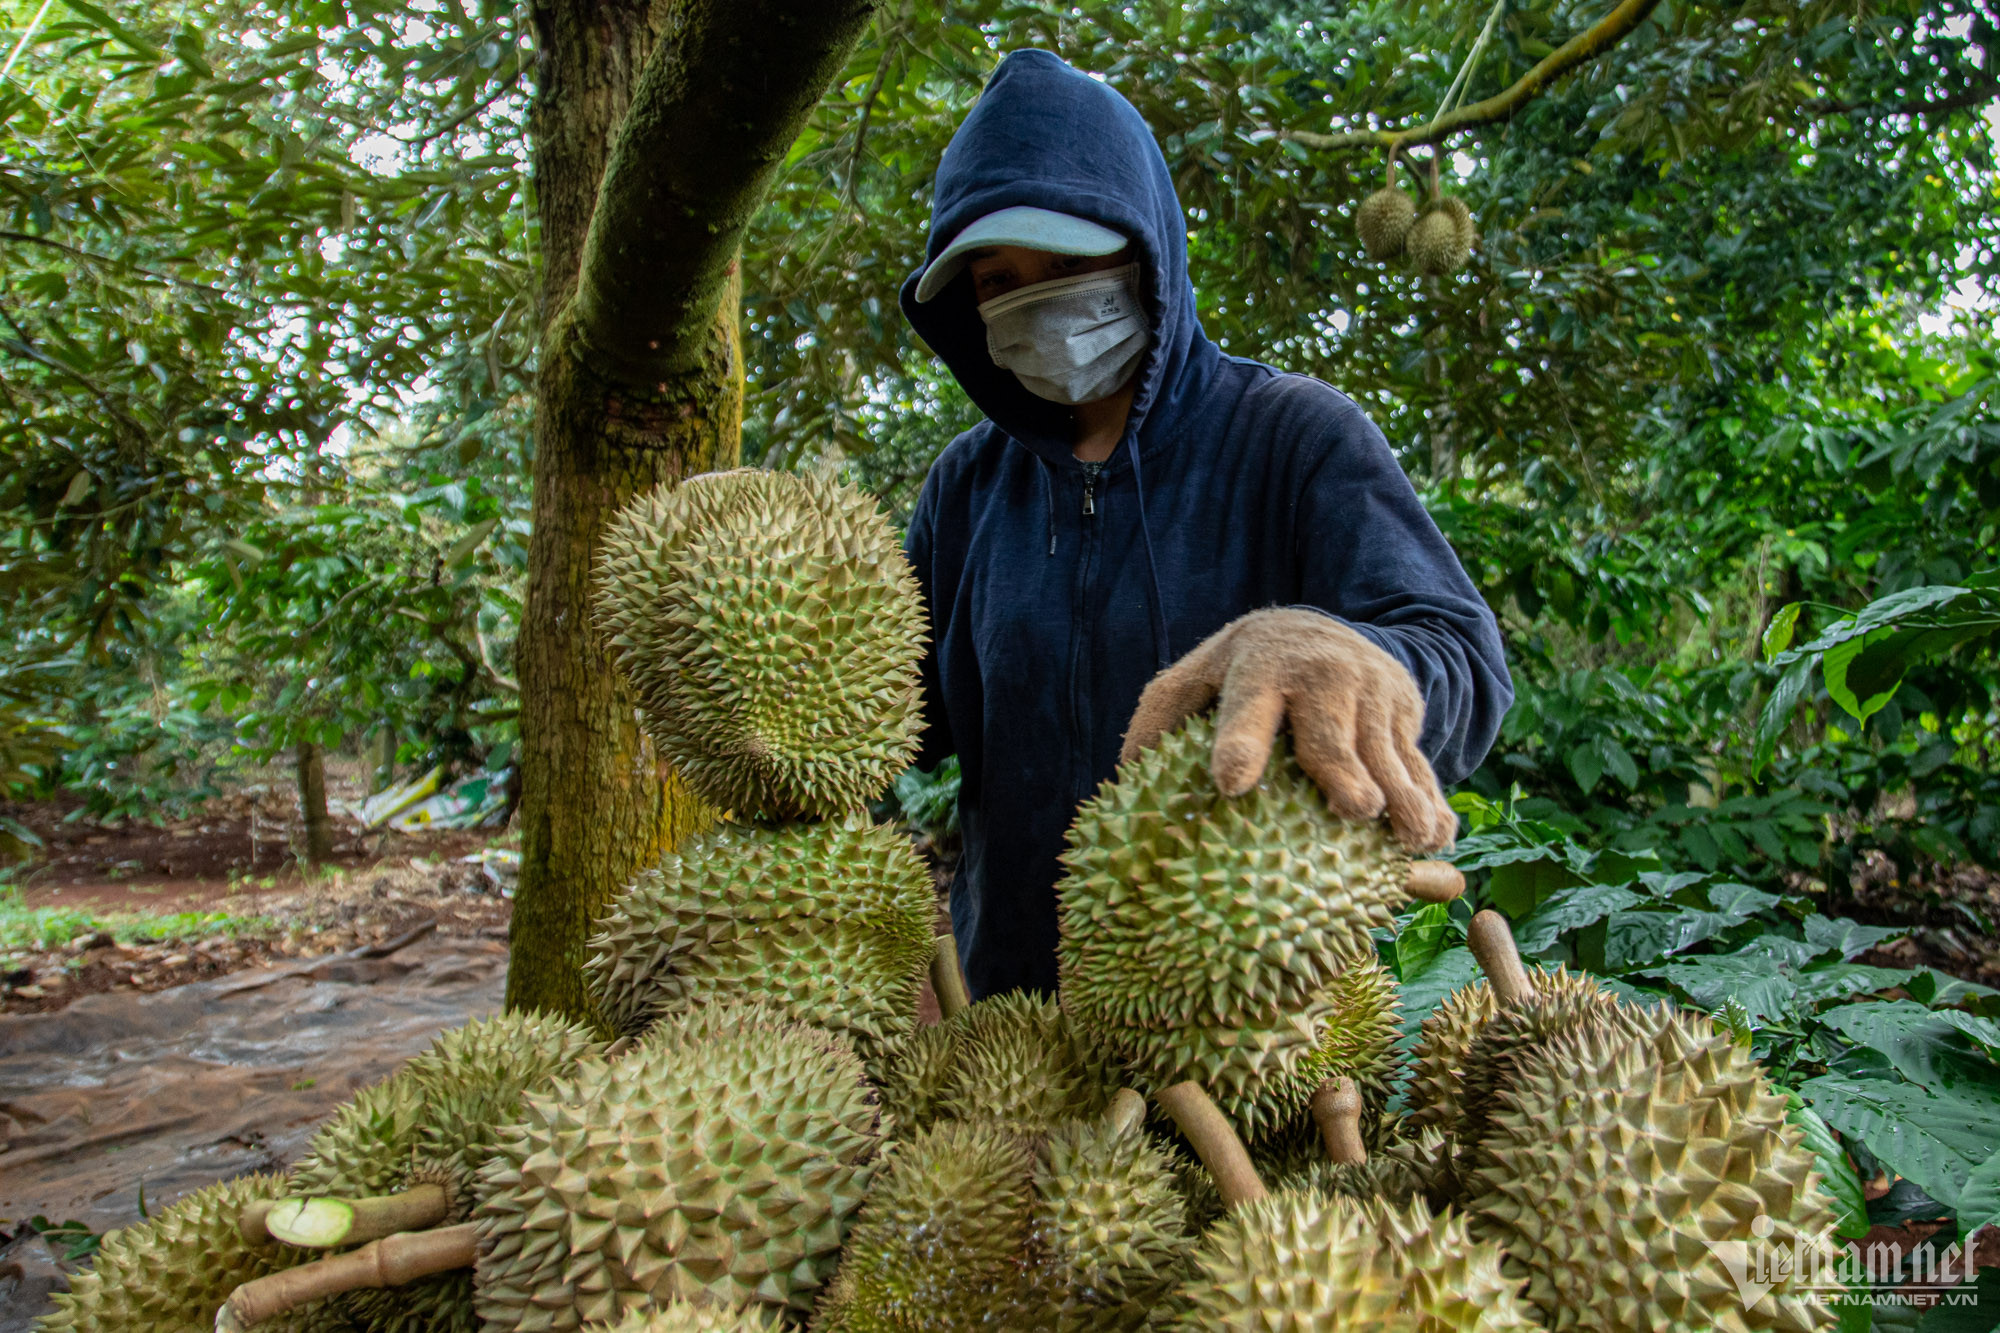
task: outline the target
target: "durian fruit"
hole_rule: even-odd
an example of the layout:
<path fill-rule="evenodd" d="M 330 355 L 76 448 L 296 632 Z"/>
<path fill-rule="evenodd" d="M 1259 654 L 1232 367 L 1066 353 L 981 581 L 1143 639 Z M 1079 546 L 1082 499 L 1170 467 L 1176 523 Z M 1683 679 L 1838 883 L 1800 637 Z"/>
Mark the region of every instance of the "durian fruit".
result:
<path fill-rule="evenodd" d="M 755 1307 L 731 1307 L 708 1303 L 672 1300 L 652 1308 L 635 1310 L 617 1322 L 588 1325 L 583 1333 L 779 1333 L 783 1325 L 767 1310 Z"/>
<path fill-rule="evenodd" d="M 713 1004 L 666 1017 L 615 1062 L 590 1061 L 548 1093 L 526 1097 L 522 1116 L 481 1174 L 475 1305 L 485 1333 L 572 1330 L 674 1298 L 808 1310 L 830 1272 L 875 1171 L 881 1134 L 875 1097 L 846 1039 L 797 1023 L 770 1006 Z"/>
<path fill-rule="evenodd" d="M 904 769 L 915 752 L 920 707 L 918 668 L 926 635 L 920 593 L 887 520 L 872 497 L 835 481 L 750 469 L 699 475 L 639 497 L 613 519 L 603 540 L 595 614 L 637 696 L 649 735 L 699 795 L 718 808 L 773 818 L 841 814 L 866 805 Z"/>
<path fill-rule="evenodd" d="M 1327 990 L 1330 1006 L 1315 1052 L 1306 1061 L 1302 1073 L 1313 1082 L 1351 1076 L 1376 1105 L 1386 1096 L 1388 1086 L 1400 1066 L 1395 1047 L 1400 1037 L 1400 1001 L 1395 977 L 1371 950 L 1361 958 L 1345 965 Z"/>
<path fill-rule="evenodd" d="M 1373 1199 L 1354 1199 L 1310 1188 L 1292 1188 L 1237 1208 L 1210 1232 L 1196 1258 L 1197 1276 L 1178 1293 L 1185 1311 L 1174 1327 L 1187 1333 L 1239 1330 L 1243 1333 L 1497 1333 L 1536 1329 L 1503 1273 L 1499 1247 L 1472 1239 L 1463 1220 L 1448 1211 L 1434 1215 L 1421 1199 L 1400 1205 Z"/>
<path fill-rule="evenodd" d="M 1373 952 L 1371 929 L 1388 926 L 1405 893 L 1409 862 L 1381 823 L 1354 823 L 1334 817 L 1281 738 L 1260 783 L 1240 797 L 1223 797 L 1208 774 L 1213 722 L 1198 716 L 1131 760 L 1080 809 L 1069 835 L 1061 893 L 1060 991 L 1063 1005 L 1085 1034 L 1127 1063 L 1140 1086 L 1155 1089 L 1189 1079 L 1201 1085 L 1247 1137 L 1255 1137 L 1298 1113 L 1317 1085 L 1307 1068 L 1335 1002 L 1329 989 L 1349 962 Z"/>
<path fill-rule="evenodd" d="M 1415 201 L 1403 190 L 1391 183 L 1366 197 L 1357 209 L 1356 218 L 1357 232 L 1369 259 L 1378 262 L 1393 260 L 1402 254 L 1417 211 Z"/>
<path fill-rule="evenodd" d="M 1822 1329 L 1835 1322 L 1834 1310 L 1811 1302 L 1807 1284 L 1834 1269 L 1830 1211 L 1810 1151 L 1757 1064 L 1706 1017 L 1660 1009 L 1632 1011 L 1632 1027 L 1591 1023 L 1522 1056 L 1482 1143 L 1472 1212 L 1480 1232 L 1497 1241 L 1527 1277 L 1526 1299 L 1541 1311 L 1549 1328 L 1628 1333 Z M 1772 1266 L 1773 1285 L 1755 1304 L 1745 1300 L 1725 1261 L 1731 1251 L 1740 1264 L 1759 1245 L 1800 1263 Z"/>
<path fill-rule="evenodd" d="M 291 1195 L 354 1198 L 391 1194 L 425 1182 L 443 1185 L 451 1202 L 446 1221 L 461 1221 L 471 1213 L 476 1174 L 493 1152 L 504 1129 L 520 1116 L 523 1094 L 546 1087 L 603 1047 L 586 1028 L 532 1013 L 505 1013 L 449 1030 L 385 1081 L 362 1091 L 315 1135 L 292 1175 Z M 366 1333 L 475 1333 L 472 1274 L 453 1270 L 392 1289 L 370 1289 L 346 1293 L 329 1302 Z"/>
<path fill-rule="evenodd" d="M 1479 1033 L 1493 1019 L 1497 1004 L 1491 985 L 1483 979 L 1450 994 L 1422 1023 L 1418 1041 L 1412 1052 L 1409 1076 L 1404 1093 L 1408 1108 L 1405 1119 L 1411 1130 L 1429 1127 L 1448 1133 L 1457 1126 L 1461 1115 L 1459 1094 L 1467 1057 Z"/>
<path fill-rule="evenodd" d="M 106 1233 L 90 1268 L 73 1276 L 69 1291 L 54 1295 L 55 1310 L 36 1321 L 36 1333 L 210 1333 L 217 1310 L 239 1284 L 291 1266 L 312 1256 L 303 1251 L 274 1243 L 252 1244 L 237 1229 L 245 1205 L 286 1195 L 291 1185 L 283 1175 L 251 1175 L 209 1186 L 179 1200 L 147 1221 Z M 340 1327 L 323 1312 L 308 1308 L 263 1325 L 274 1333 L 318 1333 Z"/>
<path fill-rule="evenodd" d="M 764 827 L 725 825 L 692 839 L 614 898 L 591 945 L 585 976 L 601 1013 L 620 1033 L 637 1034 L 660 1015 L 708 1000 L 764 1000 L 801 1021 L 850 1034 L 863 1048 L 908 1034 L 915 1026 L 922 982 L 932 956 L 935 897 L 931 875 L 901 832 L 857 818 Z"/>
<path fill-rule="evenodd" d="M 897 1117 L 899 1131 L 916 1131 L 938 1120 L 985 1119 L 1031 1134 L 1065 1120 L 1099 1116 L 1119 1086 L 1108 1062 L 1073 1030 L 1072 1024 L 1054 1001 L 1022 992 L 1012 992 L 975 1003 L 945 1022 L 920 1031 L 894 1053 L 880 1083 L 884 1103 Z"/>
<path fill-rule="evenodd" d="M 1463 1169 L 1469 1169 L 1478 1144 L 1488 1130 L 1496 1103 L 1532 1053 L 1571 1033 L 1590 1027 L 1632 1028 L 1640 1012 L 1601 987 L 1591 976 L 1558 968 L 1529 975 L 1530 996 L 1521 1003 L 1499 1005 L 1491 1019 L 1478 1032 L 1464 1060 L 1458 1093 L 1459 1115 L 1449 1133 L 1459 1147 Z"/>
<path fill-rule="evenodd" d="M 851 1234 L 839 1272 L 821 1300 L 811 1327 L 820 1333 L 874 1333 L 889 1330 L 1043 1329 L 1108 1331 L 1139 1328 L 1172 1285 L 1191 1241 L 1171 1162 L 1137 1127 L 1100 1120 L 1069 1122 L 1043 1135 L 1026 1135 L 998 1123 L 974 1119 L 940 1121 L 899 1148 L 885 1168 Z"/>
<path fill-rule="evenodd" d="M 1405 244 L 1410 261 L 1419 272 L 1429 276 L 1443 276 L 1458 270 L 1466 265 L 1477 238 L 1476 229 L 1468 207 L 1456 196 L 1439 196 L 1410 227 Z"/>

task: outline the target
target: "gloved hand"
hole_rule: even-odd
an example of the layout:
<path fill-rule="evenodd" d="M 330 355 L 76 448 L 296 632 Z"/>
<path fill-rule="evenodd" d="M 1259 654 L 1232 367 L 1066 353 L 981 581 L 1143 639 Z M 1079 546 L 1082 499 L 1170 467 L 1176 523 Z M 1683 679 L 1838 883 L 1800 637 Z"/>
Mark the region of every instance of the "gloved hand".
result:
<path fill-rule="evenodd" d="M 1396 838 L 1413 853 L 1439 850 L 1453 843 L 1458 825 L 1427 760 L 1416 747 L 1425 705 L 1410 674 L 1393 656 L 1347 625 L 1309 610 L 1274 608 L 1249 613 L 1225 626 L 1154 678 L 1143 692 L 1124 741 L 1121 762 L 1156 743 L 1162 734 L 1220 697 L 1211 760 L 1211 775 L 1224 794 L 1240 795 L 1259 781 L 1278 728 L 1289 715 L 1297 762 L 1320 788 L 1334 813 L 1360 821 L 1379 817 L 1386 809 Z"/>

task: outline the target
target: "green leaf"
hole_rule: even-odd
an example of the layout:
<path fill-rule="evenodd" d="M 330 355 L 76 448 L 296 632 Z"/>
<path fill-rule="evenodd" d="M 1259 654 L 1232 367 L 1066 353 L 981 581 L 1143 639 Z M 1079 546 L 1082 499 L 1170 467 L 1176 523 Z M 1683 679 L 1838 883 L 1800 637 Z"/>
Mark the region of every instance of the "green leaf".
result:
<path fill-rule="evenodd" d="M 1915 1183 L 1937 1201 L 1955 1209 L 1972 1172 L 1989 1158 L 2000 1137 L 2000 1114 L 1931 1093 L 1915 1085 L 1829 1074 L 1806 1081 L 1797 1091 L 1833 1127 L 1849 1138 L 1859 1138 L 1884 1164 Z"/>
<path fill-rule="evenodd" d="M 1559 891 L 1515 924 L 1514 931 L 1518 949 L 1527 956 L 1539 954 L 1554 946 L 1562 935 L 1601 920 L 1615 912 L 1638 905 L 1643 900 L 1630 890 L 1592 884 Z"/>
<path fill-rule="evenodd" d="M 1845 640 L 1826 651 L 1821 662 L 1829 698 L 1858 720 L 1864 722 L 1885 706 L 1894 696 L 1908 664 L 1900 658 L 1896 667 L 1887 671 L 1888 681 L 1885 689 L 1878 684 L 1886 670 L 1878 667 L 1874 674 L 1878 682 L 1867 697 L 1858 697 L 1848 680 L 1850 666 L 1866 647 L 1891 639 L 1911 637 L 1896 629 L 1884 627 L 1862 636 Z"/>
<path fill-rule="evenodd" d="M 1788 666 L 1777 682 L 1756 726 L 1752 771 L 1753 776 L 1761 772 L 1773 756 L 1777 741 L 1790 724 L 1794 712 L 1809 683 L 1813 662 L 1811 657 L 1803 657 Z"/>
<path fill-rule="evenodd" d="M 475 525 L 447 551 L 443 563 L 447 568 L 456 566 L 474 553 L 499 524 L 500 518 L 494 517 Z"/>
<path fill-rule="evenodd" d="M 1796 631 L 1797 622 L 1805 604 L 1801 602 L 1793 602 L 1783 607 L 1774 614 L 1762 637 L 1762 649 L 1764 660 L 1770 662 L 1789 647 Z"/>
<path fill-rule="evenodd" d="M 1850 959 L 1876 945 L 1908 934 L 1908 928 L 1867 926 L 1845 918 L 1832 919 L 1814 913 L 1801 924 L 1805 940 L 1825 952 L 1838 952 L 1843 959 Z"/>
<path fill-rule="evenodd" d="M 1486 903 L 1511 917 L 1520 917 L 1558 891 L 1575 883 L 1576 877 L 1566 866 L 1552 859 L 1519 860 L 1494 868 L 1483 895 Z"/>
<path fill-rule="evenodd" d="M 1844 1238 L 1854 1239 L 1866 1235 L 1870 1228 L 1865 1191 L 1846 1154 L 1823 1119 L 1793 1091 L 1787 1094 L 1789 1107 L 1788 1120 L 1803 1133 L 1805 1143 L 1818 1160 L 1824 1186 L 1834 1205 L 1836 1233 Z"/>
<path fill-rule="evenodd" d="M 1829 1028 L 1884 1056 L 1898 1072 L 1915 1084 L 1966 1103 L 1988 1108 L 1996 1124 L 2000 1126 L 2000 1066 L 1953 1019 L 1984 1028 L 1988 1045 L 2000 1045 L 2000 1035 L 1989 1021 L 1949 1011 L 1940 1014 L 1910 1000 L 1850 1004 L 1821 1013 L 1820 1020 Z"/>
<path fill-rule="evenodd" d="M 1976 1168 L 1968 1178 L 1959 1198 L 1957 1216 L 1961 1236 L 1969 1236 L 1983 1226 L 2000 1222 L 2000 1149 Z"/>
<path fill-rule="evenodd" d="M 1449 922 L 1448 904 L 1428 903 L 1413 914 L 1396 939 L 1396 958 L 1398 978 L 1403 981 L 1413 980 L 1422 974 L 1440 952 Z"/>
<path fill-rule="evenodd" d="M 1594 741 L 1580 744 L 1573 749 L 1569 757 L 1568 765 L 1573 777 L 1584 794 L 1588 795 L 1596 786 L 1602 776 L 1605 766 L 1603 753 Z"/>

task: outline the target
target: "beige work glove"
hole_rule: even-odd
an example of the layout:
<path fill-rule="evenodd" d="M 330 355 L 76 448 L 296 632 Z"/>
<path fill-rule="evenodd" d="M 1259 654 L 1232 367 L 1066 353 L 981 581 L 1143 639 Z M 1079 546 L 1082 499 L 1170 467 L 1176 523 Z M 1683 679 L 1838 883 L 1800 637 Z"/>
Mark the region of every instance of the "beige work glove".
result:
<path fill-rule="evenodd" d="M 1142 694 L 1124 741 L 1120 762 L 1130 760 L 1183 720 L 1206 709 L 1220 694 L 1210 771 L 1220 791 L 1237 796 L 1254 786 L 1264 771 L 1278 727 L 1289 717 L 1296 758 L 1337 815 L 1363 821 L 1387 814 L 1397 839 L 1412 852 L 1425 853 L 1451 846 L 1458 827 L 1429 763 L 1417 747 L 1425 706 L 1410 673 L 1392 656 L 1346 624 L 1309 610 L 1275 608 L 1250 612 L 1222 628 L 1152 680 Z"/>

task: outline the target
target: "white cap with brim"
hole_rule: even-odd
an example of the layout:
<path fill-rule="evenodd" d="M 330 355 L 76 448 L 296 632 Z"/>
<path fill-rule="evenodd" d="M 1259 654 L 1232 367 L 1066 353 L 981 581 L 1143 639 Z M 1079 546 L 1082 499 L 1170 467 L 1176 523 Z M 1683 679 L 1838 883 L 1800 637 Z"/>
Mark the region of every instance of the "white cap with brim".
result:
<path fill-rule="evenodd" d="M 917 286 L 915 300 L 926 303 L 938 294 L 964 266 L 969 251 L 1011 245 L 1063 254 L 1097 256 L 1118 252 L 1129 243 L 1121 233 L 1081 218 L 1059 212 L 1027 206 L 1015 206 L 987 214 L 965 227 L 926 269 Z"/>

